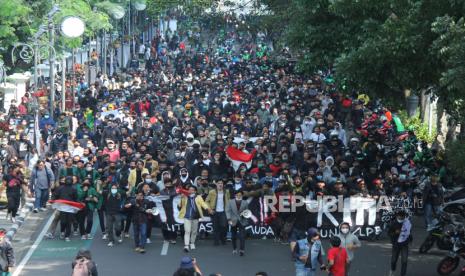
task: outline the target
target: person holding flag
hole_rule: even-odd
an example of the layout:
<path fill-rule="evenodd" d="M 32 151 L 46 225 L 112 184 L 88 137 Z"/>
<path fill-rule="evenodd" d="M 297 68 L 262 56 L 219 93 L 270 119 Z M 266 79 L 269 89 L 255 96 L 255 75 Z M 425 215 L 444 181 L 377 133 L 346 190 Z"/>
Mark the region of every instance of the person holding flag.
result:
<path fill-rule="evenodd" d="M 53 201 L 52 201 L 54 209 L 60 210 L 61 232 L 65 233 L 64 237 L 66 242 L 70 242 L 71 226 L 75 213 L 85 207 L 84 204 L 77 202 L 77 191 L 73 184 L 73 178 L 71 176 L 66 177 L 65 184 L 58 187 L 55 191 L 53 195 Z"/>

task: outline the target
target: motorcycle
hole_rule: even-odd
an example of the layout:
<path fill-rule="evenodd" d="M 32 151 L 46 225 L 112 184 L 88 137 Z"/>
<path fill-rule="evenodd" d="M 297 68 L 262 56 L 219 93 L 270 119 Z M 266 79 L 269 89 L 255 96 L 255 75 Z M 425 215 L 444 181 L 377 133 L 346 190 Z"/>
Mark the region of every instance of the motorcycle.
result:
<path fill-rule="evenodd" d="M 455 271 L 458 266 L 460 262 L 460 258 L 465 259 L 465 246 L 464 229 L 462 225 L 460 229 L 456 228 L 452 236 L 453 248 L 449 252 L 448 256 L 444 257 L 439 263 L 437 267 L 437 273 L 440 275 L 449 275 Z M 464 275 L 464 270 L 462 267 L 461 275 Z"/>
<path fill-rule="evenodd" d="M 428 231 L 428 235 L 420 246 L 419 251 L 420 254 L 425 254 L 434 246 L 435 242 L 439 250 L 451 250 L 453 246 L 449 232 L 445 230 L 447 226 L 451 224 L 450 218 L 446 213 L 442 212 L 438 219 L 434 219 L 431 225 L 429 225 L 427 231 Z"/>

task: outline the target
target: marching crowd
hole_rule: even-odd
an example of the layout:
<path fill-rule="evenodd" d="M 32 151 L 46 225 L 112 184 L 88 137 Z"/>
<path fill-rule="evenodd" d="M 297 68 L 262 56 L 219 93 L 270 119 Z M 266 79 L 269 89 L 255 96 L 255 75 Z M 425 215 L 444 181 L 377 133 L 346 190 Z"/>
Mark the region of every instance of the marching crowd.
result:
<path fill-rule="evenodd" d="M 412 199 L 417 177 L 411 173 L 427 166 L 432 176 L 423 198 L 426 222 L 430 223 L 436 209 L 442 202 L 441 183 L 447 182 L 445 167 L 438 154 L 424 143 L 420 147 L 413 131 L 398 133 L 390 111 L 378 101 L 370 101 L 356 94 L 344 95 L 337 90 L 329 72 L 306 76 L 295 73 L 293 62 L 273 63 L 265 42 L 234 31 L 227 31 L 214 39 L 217 47 L 198 49 L 189 46 L 189 34 L 179 33 L 167 37 L 157 36 L 143 49 L 144 69 L 136 62 L 131 62 L 131 67 L 111 76 L 99 74 L 95 83 L 80 82 L 78 94 L 79 100 L 74 110 L 51 115 L 45 110 L 41 111 L 39 123 L 40 145 L 33 145 L 32 119 L 27 111 L 32 96 L 27 94 L 17 106 L 15 102 L 5 115 L 11 126 L 2 143 L 2 189 L 6 189 L 8 214 L 13 221 L 26 195 L 35 197 L 34 212 L 46 211 L 48 199 L 83 203 L 76 213 L 61 210 L 53 213 L 55 219 L 47 235 L 50 239 L 58 236 L 68 242 L 74 236 L 92 240 L 91 230 L 94 223 L 98 223 L 104 240 L 112 247 L 129 237 L 132 226 L 134 251 L 144 253 L 152 238 L 153 226 L 160 224 L 165 241 L 175 244 L 180 233 L 185 253 L 195 249 L 200 218 L 210 216 L 213 223 L 213 244 L 222 246 L 231 238 L 234 254 L 245 256 L 246 227 L 250 222 L 243 212 L 256 206 L 258 198 L 268 195 L 283 197 L 294 195 L 315 197 L 325 195 L 376 197 L 384 195 L 398 195 Z M 272 225 L 277 239 L 291 244 L 297 275 L 312 275 L 325 262 L 318 231 L 305 211 L 291 213 L 271 213 L 266 223 Z M 347 275 L 354 250 L 361 246 L 358 238 L 350 232 L 351 224 L 342 222 L 339 235 L 331 239 L 332 248 L 327 251 L 328 264 L 321 267 L 335 275 Z M 393 246 L 392 270 L 395 270 L 398 255 L 402 257 L 402 275 L 406 275 L 410 223 L 403 213 L 398 213 L 390 230 Z M 164 220 L 157 211 L 157 204 L 185 221 L 182 232 L 168 226 L 176 223 L 168 215 Z M 231 147 L 252 158 L 239 163 L 228 152 Z M 164 201 L 158 202 L 152 198 L 172 198 L 182 194 L 176 210 Z M 175 275 L 185 275 L 182 270 L 198 270 L 188 259 Z"/>

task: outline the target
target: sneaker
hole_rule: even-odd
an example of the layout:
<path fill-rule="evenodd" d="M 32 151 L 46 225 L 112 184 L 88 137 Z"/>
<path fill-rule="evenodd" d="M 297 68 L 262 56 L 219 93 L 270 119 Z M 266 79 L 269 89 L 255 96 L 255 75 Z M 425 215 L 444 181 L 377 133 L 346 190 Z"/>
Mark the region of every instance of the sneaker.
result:
<path fill-rule="evenodd" d="M 237 250 L 233 250 L 232 253 L 233 254 L 237 254 L 239 252 Z"/>
<path fill-rule="evenodd" d="M 44 236 L 45 238 L 50 239 L 54 239 L 54 235 L 53 234 L 49 232 L 50 233 L 46 233 Z"/>
<path fill-rule="evenodd" d="M 129 233 L 125 233 L 124 236 L 126 238 L 130 238 L 130 237 Z"/>
<path fill-rule="evenodd" d="M 62 231 L 60 234 L 60 239 L 62 239 L 62 241 L 65 237 L 65 235 Z"/>
<path fill-rule="evenodd" d="M 147 237 L 146 242 L 147 244 L 151 244 L 152 242 L 149 237 L 148 239 Z"/>
<path fill-rule="evenodd" d="M 71 241 L 69 237 L 66 237 L 65 240 L 65 242 L 70 242 Z"/>
<path fill-rule="evenodd" d="M 93 238 L 91 234 L 87 234 L 87 240 L 92 240 Z"/>
<path fill-rule="evenodd" d="M 112 242 L 110 242 L 106 245 L 109 247 L 113 247 L 114 245 L 114 243 Z"/>
<path fill-rule="evenodd" d="M 40 211 L 44 212 L 48 210 L 47 208 L 43 207 L 39 209 L 41 210 Z"/>
<path fill-rule="evenodd" d="M 144 254 L 146 252 L 144 248 L 140 248 L 139 252 L 142 254 Z"/>
<path fill-rule="evenodd" d="M 102 239 L 103 240 L 107 240 L 108 239 L 108 235 L 107 234 L 103 234 Z"/>
<path fill-rule="evenodd" d="M 184 246 L 184 252 L 187 253 L 189 252 L 189 246 L 185 245 L 187 246 Z"/>
<path fill-rule="evenodd" d="M 16 218 L 14 217 L 12 217 L 11 220 L 12 223 L 16 223 Z"/>
<path fill-rule="evenodd" d="M 123 240 L 122 236 L 119 236 L 118 239 L 118 243 L 122 243 L 123 241 Z"/>
<path fill-rule="evenodd" d="M 195 244 L 190 244 L 190 248 L 191 250 L 195 250 L 196 248 L 195 249 Z"/>
<path fill-rule="evenodd" d="M 133 250 L 136 252 L 140 252 L 141 248 L 137 247 Z"/>
<path fill-rule="evenodd" d="M 239 253 L 240 256 L 244 256 L 245 253 L 244 250 L 240 250 Z"/>
<path fill-rule="evenodd" d="M 87 236 L 86 235 L 82 235 L 81 238 L 81 240 L 87 240 Z"/>
<path fill-rule="evenodd" d="M 78 236 L 79 235 L 78 231 L 74 231 L 73 234 L 73 236 Z"/>
<path fill-rule="evenodd" d="M 171 240 L 169 241 L 171 245 L 172 243 L 173 245 L 176 244 L 176 240 Z"/>
<path fill-rule="evenodd" d="M 34 208 L 33 211 L 34 213 L 38 213 L 39 212 L 38 208 Z"/>

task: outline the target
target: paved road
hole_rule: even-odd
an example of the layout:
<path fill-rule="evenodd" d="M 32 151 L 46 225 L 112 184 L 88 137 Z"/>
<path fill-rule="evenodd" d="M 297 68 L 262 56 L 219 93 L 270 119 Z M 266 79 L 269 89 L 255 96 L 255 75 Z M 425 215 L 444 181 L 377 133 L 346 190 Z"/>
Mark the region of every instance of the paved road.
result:
<path fill-rule="evenodd" d="M 79 248 L 86 247 L 90 248 L 98 265 L 99 275 L 123 276 L 132 275 L 138 275 L 171 276 L 179 264 L 179 260 L 184 254 L 178 238 L 178 244 L 169 246 L 166 255 L 161 255 L 163 246 L 159 229 L 155 230 L 154 242 L 147 247 L 147 253 L 143 255 L 133 252 L 133 239 L 126 240 L 121 244 L 109 249 L 105 241 L 101 240 L 99 231 L 94 224 L 95 239 L 90 241 L 81 241 L 76 237 L 69 243 L 59 240 L 43 240 L 34 252 L 20 275 L 35 276 L 61 276 L 70 273 L 70 263 Z M 223 247 L 213 247 L 211 240 L 202 240 L 198 242 L 197 249 L 189 255 L 196 257 L 205 274 L 219 272 L 226 276 L 249 276 L 260 270 L 268 271 L 269 275 L 280 276 L 289 276 L 294 275 L 293 265 L 290 259 L 288 246 L 275 243 L 270 240 L 248 240 L 246 244 L 246 256 L 242 257 L 232 255 L 230 244 Z M 364 242 L 361 249 L 357 252 L 351 275 L 389 275 L 390 244 L 386 241 Z M 424 237 L 423 229 L 416 228 L 414 232 L 414 242 L 409 261 L 409 275 L 436 276 L 436 265 L 444 253 L 436 250 L 427 255 L 420 255 L 416 253 L 419 245 Z"/>

